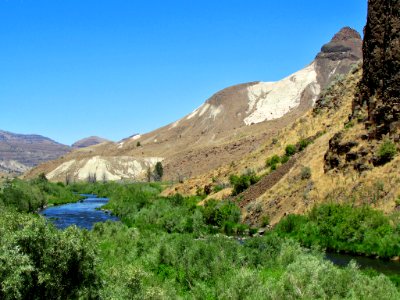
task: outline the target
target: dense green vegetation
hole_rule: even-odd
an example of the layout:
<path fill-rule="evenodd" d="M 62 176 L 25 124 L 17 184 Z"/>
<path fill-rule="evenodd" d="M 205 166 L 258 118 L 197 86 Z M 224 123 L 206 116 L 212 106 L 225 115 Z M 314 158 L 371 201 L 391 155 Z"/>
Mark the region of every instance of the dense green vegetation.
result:
<path fill-rule="evenodd" d="M 66 189 L 62 183 L 54 183 L 48 182 L 46 178 L 42 175 L 37 178 L 37 179 L 29 181 L 25 181 L 18 179 L 8 180 L 2 183 L 0 187 L 0 204 L 7 206 L 16 208 L 19 212 L 34 212 L 39 210 L 48 205 L 56 205 L 78 201 L 81 197 L 71 192 L 70 190 Z"/>
<path fill-rule="evenodd" d="M 323 252 L 302 248 L 296 239 L 305 244 L 297 235 L 296 230 L 301 231 L 300 221 L 292 224 L 286 220 L 300 218 L 291 216 L 279 225 L 277 230 L 269 233 L 265 236 L 239 240 L 234 236 L 247 236 L 255 231 L 240 223 L 240 211 L 234 202 L 209 200 L 204 206 L 196 205 L 201 197 L 162 197 L 158 195 L 162 188 L 160 183 L 143 184 L 87 183 L 74 184 L 68 187 L 55 184 L 66 193 L 93 193 L 111 198 L 106 207 L 119 216 L 122 222 L 97 223 L 91 232 L 73 227 L 63 231 L 57 230 L 38 216 L 17 212 L 19 204 L 4 200 L 0 205 L 0 299 L 91 299 L 95 298 L 106 299 L 313 299 L 317 298 L 386 299 L 399 299 L 399 290 L 386 276 L 371 272 L 367 274 L 357 269 L 354 264 L 345 268 L 339 268 L 323 258 Z M 376 216 L 370 223 L 382 225 L 367 226 L 366 231 L 396 233 L 392 223 Z M 324 213 L 327 208 L 316 208 L 302 223 L 306 228 L 312 219 L 324 224 L 332 213 Z M 41 182 L 18 183 L 25 184 L 45 195 L 39 187 Z M 364 220 L 373 217 L 375 212 L 365 215 Z M 20 197 L 21 202 L 30 201 Z M 319 244 L 311 242 L 307 246 Z M 338 222 L 334 218 L 331 223 Z"/>
<path fill-rule="evenodd" d="M 93 246 L 88 238 L 88 232 L 79 230 L 75 226 L 63 231 L 56 230 L 53 226 L 49 226 L 43 218 L 16 212 L 0 206 L 0 299 L 56 299 L 91 298 L 96 297 L 99 285 L 99 277 L 95 269 L 97 262 Z"/>
<path fill-rule="evenodd" d="M 381 211 L 373 210 L 369 206 L 355 207 L 349 205 L 327 204 L 314 207 L 307 215 L 289 215 L 278 224 L 275 230 L 279 235 L 296 239 L 305 246 L 309 247 L 316 245 L 332 250 L 340 251 L 391 258 L 400 254 L 400 215 L 395 215 L 391 218 L 384 215 Z"/>

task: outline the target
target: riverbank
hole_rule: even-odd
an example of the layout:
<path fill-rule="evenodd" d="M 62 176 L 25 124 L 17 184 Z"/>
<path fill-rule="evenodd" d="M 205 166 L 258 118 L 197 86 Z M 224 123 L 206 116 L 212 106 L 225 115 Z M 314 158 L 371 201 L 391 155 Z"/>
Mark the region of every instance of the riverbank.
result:
<path fill-rule="evenodd" d="M 312 299 L 318 298 L 400 299 L 400 291 L 388 277 L 377 273 L 362 271 L 352 264 L 348 267 L 340 268 L 324 258 L 324 253 L 314 249 L 306 249 L 293 239 L 272 231 L 263 236 L 248 239 L 242 245 L 232 237 L 240 233 L 255 231 L 240 223 L 240 211 L 235 203 L 227 201 L 209 201 L 203 206 L 199 206 L 200 197 L 160 196 L 161 187 L 157 184 L 137 184 L 99 183 L 90 185 L 82 185 L 86 192 L 110 196 L 107 208 L 120 218 L 121 222 L 96 223 L 91 231 L 80 230 L 73 226 L 63 230 L 57 230 L 42 218 L 37 218 L 31 214 L 17 213 L 14 208 L 0 206 L 0 241 L 2 245 L 0 257 L 4 263 L 0 265 L 0 298 L 12 298 L 11 294 L 3 295 L 4 291 L 18 291 L 22 298 L 39 293 L 65 298 L 136 299 Z M 51 274 L 51 279 L 38 280 L 44 274 Z M 83 192 L 71 185 L 68 191 Z M 80 259 L 76 264 L 74 257 Z"/>

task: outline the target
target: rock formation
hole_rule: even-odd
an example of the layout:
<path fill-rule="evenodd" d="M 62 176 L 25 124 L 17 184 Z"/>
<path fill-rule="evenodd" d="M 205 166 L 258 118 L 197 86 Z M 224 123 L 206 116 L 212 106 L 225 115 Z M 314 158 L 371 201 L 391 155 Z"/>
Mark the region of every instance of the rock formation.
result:
<path fill-rule="evenodd" d="M 384 135 L 389 133 L 393 135 L 397 133 L 400 126 L 399 122 L 400 118 L 400 1 L 396 0 L 374 0 L 369 2 L 367 24 L 365 28 L 365 34 L 363 46 L 363 76 L 359 86 L 360 93 L 354 102 L 353 109 L 353 115 L 358 116 L 361 112 L 363 106 L 367 108 L 368 119 L 367 126 L 370 127 L 370 137 L 380 139 Z"/>
<path fill-rule="evenodd" d="M 319 83 L 322 87 L 326 87 L 334 80 L 336 75 L 341 74 L 347 74 L 355 63 L 356 64 L 362 57 L 362 40 L 360 34 L 350 27 L 344 27 L 336 34 L 334 36 L 331 41 L 323 46 L 320 53 L 316 56 L 317 72 L 318 76 L 317 77 Z"/>
<path fill-rule="evenodd" d="M 325 171 L 336 169 L 347 170 L 351 167 L 360 172 L 371 170 L 374 166 L 380 166 L 391 160 L 386 158 L 382 159 L 381 148 L 384 141 L 394 144 L 400 141 L 399 133 L 400 129 L 400 0 L 375 0 L 369 2 L 367 24 L 365 28 L 365 35 L 363 45 L 363 62 L 362 69 L 363 73 L 353 103 L 349 121 L 342 132 L 338 132 L 330 141 L 328 150 L 325 156 Z M 324 103 L 318 103 L 321 107 L 328 106 Z M 355 126 L 354 130 L 350 129 Z"/>

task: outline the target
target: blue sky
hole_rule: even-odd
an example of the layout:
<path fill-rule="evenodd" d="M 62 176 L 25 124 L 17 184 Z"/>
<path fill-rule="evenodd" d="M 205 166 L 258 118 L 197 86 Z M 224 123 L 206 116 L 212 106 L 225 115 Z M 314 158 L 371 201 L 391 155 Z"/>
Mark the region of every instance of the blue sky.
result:
<path fill-rule="evenodd" d="M 302 0 L 281 1 L 257 0 L 163 0 L 157 1 L 105 0 L 0 0 L 0 129 L 20 133 L 39 133 L 66 144 L 91 135 L 97 135 L 117 141 L 134 133 L 144 133 L 179 119 L 199 106 L 214 93 L 223 88 L 242 82 L 278 80 L 302 68 L 312 61 L 320 49 L 341 27 L 350 26 L 361 32 L 366 21 L 367 0 L 338 0 L 332 1 Z"/>

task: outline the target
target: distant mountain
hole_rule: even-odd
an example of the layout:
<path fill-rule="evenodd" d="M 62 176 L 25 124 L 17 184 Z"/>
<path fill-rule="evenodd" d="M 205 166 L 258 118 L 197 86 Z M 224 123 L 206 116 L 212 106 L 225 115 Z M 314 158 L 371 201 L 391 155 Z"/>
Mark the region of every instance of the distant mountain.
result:
<path fill-rule="evenodd" d="M 54 141 L 49 138 L 40 135 L 30 134 L 17 134 L 0 130 L 0 172 L 7 173 L 13 173 L 20 174 L 35 166 L 44 162 L 58 158 L 72 150 L 69 146 L 64 145 Z"/>
<path fill-rule="evenodd" d="M 73 145 L 72 143 L 72 148 L 83 148 L 99 144 L 105 142 L 109 142 L 109 140 L 96 136 L 92 136 L 76 141 Z"/>
<path fill-rule="evenodd" d="M 33 176 L 44 171 L 51 180 L 64 180 L 67 175 L 81 180 L 94 173 L 100 178 L 106 173 L 108 179 L 144 179 L 149 168 L 153 168 L 156 162 L 162 161 L 164 166 L 164 178 L 176 180 L 192 177 L 231 163 L 249 154 L 263 144 L 267 139 L 305 115 L 314 105 L 321 91 L 348 72 L 362 60 L 362 41 L 359 33 L 346 26 L 338 32 L 321 50 L 313 61 L 302 69 L 276 82 L 252 82 L 240 84 L 226 88 L 214 94 L 201 106 L 179 120 L 151 132 L 125 139 L 117 143 L 108 143 L 84 149 L 79 149 L 59 160 L 45 164 L 33 170 L 27 176 Z"/>

